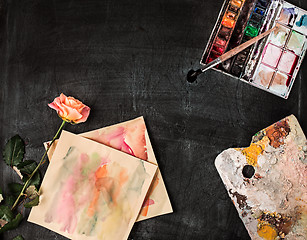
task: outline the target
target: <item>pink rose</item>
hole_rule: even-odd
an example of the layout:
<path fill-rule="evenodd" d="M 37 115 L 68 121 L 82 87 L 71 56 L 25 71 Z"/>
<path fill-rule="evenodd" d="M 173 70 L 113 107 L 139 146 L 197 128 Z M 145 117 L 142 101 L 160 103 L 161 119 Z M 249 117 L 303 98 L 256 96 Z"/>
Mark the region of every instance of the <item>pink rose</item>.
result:
<path fill-rule="evenodd" d="M 66 97 L 62 92 L 61 94 L 58 98 L 57 96 L 52 103 L 48 104 L 49 107 L 57 111 L 58 115 L 64 120 L 67 122 L 78 124 L 86 121 L 88 117 L 90 112 L 90 108 L 82 103 L 82 102 L 72 97 Z"/>

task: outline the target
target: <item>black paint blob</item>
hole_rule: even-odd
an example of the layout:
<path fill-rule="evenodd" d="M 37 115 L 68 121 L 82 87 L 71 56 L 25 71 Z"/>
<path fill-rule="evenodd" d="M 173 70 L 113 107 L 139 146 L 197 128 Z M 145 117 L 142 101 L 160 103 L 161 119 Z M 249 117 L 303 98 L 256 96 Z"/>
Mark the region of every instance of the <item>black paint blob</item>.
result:
<path fill-rule="evenodd" d="M 242 173 L 245 178 L 250 178 L 254 175 L 255 171 L 254 167 L 251 165 L 245 165 L 243 168 Z"/>

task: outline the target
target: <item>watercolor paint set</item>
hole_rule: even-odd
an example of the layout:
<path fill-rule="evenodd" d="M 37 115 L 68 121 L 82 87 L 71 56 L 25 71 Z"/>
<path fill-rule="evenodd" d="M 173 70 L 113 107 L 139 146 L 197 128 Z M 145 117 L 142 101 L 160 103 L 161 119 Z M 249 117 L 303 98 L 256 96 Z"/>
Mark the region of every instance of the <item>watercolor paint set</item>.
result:
<path fill-rule="evenodd" d="M 200 62 L 202 65 L 206 65 L 226 52 L 270 29 L 276 25 L 276 28 L 269 36 L 259 41 L 230 59 L 218 65 L 214 69 L 274 94 L 287 99 L 306 51 L 307 45 L 307 11 L 299 8 L 285 1 L 279 0 L 226 0 L 224 3 L 208 43 L 205 49 Z"/>

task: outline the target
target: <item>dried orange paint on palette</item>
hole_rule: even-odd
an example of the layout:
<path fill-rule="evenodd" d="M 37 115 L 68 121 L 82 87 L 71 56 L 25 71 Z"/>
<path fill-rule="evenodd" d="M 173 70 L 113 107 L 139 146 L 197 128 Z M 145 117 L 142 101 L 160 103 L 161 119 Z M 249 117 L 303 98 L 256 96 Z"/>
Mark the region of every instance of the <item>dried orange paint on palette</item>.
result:
<path fill-rule="evenodd" d="M 248 164 L 253 166 L 257 166 L 258 156 L 262 154 L 263 153 L 263 149 L 268 145 L 269 141 L 268 137 L 264 136 L 262 139 L 255 143 L 250 143 L 252 144 L 248 147 L 241 150 L 243 155 L 247 156 L 246 157 L 246 160 Z"/>
<path fill-rule="evenodd" d="M 273 240 L 277 237 L 277 233 L 275 229 L 270 225 L 265 223 L 260 222 L 258 227 L 257 232 L 259 236 L 266 240 Z"/>

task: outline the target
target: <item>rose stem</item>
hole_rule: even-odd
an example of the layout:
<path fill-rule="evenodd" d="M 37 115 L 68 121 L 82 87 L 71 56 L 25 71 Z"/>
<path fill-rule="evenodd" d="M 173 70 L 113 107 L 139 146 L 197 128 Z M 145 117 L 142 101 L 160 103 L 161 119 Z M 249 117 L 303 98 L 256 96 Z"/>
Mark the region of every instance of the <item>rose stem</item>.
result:
<path fill-rule="evenodd" d="M 18 197 L 13 205 L 11 209 L 12 210 L 16 207 L 20 198 L 23 194 L 25 190 L 31 179 L 37 171 L 42 164 L 49 150 L 59 134 L 63 128 L 66 122 L 64 119 L 63 121 L 57 132 L 53 138 L 51 142 L 48 146 L 38 165 L 31 174 L 26 182 L 23 187 Z"/>

